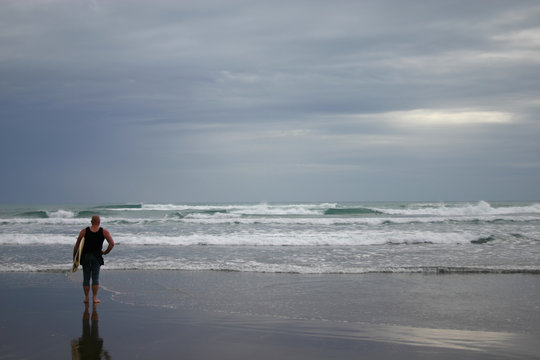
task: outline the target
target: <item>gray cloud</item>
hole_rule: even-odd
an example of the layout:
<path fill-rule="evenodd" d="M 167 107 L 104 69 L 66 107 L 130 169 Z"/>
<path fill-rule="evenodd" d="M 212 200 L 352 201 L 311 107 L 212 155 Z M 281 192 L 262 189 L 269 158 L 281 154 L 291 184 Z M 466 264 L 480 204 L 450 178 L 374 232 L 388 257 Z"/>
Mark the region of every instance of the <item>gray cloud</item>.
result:
<path fill-rule="evenodd" d="M 0 148 L 5 155 L 0 163 L 6 175 L 2 177 L 1 201 L 214 201 L 309 200 L 538 199 L 540 179 L 538 101 L 540 78 L 540 6 L 531 1 L 380 1 L 376 2 L 324 1 L 204 1 L 156 1 L 73 2 L 4 1 L 0 5 Z M 100 178 L 86 176 L 88 167 L 100 170 Z"/>

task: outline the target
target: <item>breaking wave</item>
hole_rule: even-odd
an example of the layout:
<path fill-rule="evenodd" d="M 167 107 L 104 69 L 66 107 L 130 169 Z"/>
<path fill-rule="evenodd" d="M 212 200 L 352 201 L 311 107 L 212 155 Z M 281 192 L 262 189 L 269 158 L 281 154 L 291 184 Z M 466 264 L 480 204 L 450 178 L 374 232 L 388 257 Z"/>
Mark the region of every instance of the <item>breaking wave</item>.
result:
<path fill-rule="evenodd" d="M 480 201 L 475 204 L 468 203 L 450 204 L 441 203 L 437 204 L 411 204 L 404 208 L 374 208 L 384 214 L 395 215 L 424 216 L 445 216 L 443 217 L 458 216 L 512 215 L 533 214 L 540 214 L 540 204 L 536 203 L 529 205 L 508 205 L 494 206 L 485 201 Z"/>
<path fill-rule="evenodd" d="M 324 215 L 358 215 L 379 214 L 383 214 L 383 212 L 381 211 L 368 208 L 364 208 L 360 207 L 361 208 L 333 208 L 327 209 L 324 213 Z"/>

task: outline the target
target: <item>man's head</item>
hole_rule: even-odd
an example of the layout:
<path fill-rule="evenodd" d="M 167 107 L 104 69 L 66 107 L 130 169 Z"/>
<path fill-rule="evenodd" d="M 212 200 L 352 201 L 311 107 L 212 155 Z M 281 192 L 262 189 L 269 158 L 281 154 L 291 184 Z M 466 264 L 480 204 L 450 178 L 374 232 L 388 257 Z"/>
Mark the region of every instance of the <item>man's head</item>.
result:
<path fill-rule="evenodd" d="M 100 225 L 100 219 L 99 215 L 93 215 L 91 220 L 91 224 L 94 225 Z"/>

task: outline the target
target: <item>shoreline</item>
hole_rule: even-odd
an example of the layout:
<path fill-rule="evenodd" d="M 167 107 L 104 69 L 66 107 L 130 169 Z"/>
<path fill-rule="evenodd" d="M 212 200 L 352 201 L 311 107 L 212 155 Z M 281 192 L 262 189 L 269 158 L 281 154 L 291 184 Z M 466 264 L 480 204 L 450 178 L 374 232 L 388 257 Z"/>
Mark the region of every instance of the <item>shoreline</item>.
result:
<path fill-rule="evenodd" d="M 497 330 L 497 322 L 486 321 L 485 330 L 438 326 L 422 327 L 412 323 L 408 317 L 394 317 L 394 324 L 390 324 L 380 315 L 390 299 L 379 299 L 370 302 L 367 295 L 359 293 L 360 300 L 350 303 L 349 311 L 373 313 L 369 321 L 339 321 L 316 315 L 316 311 L 334 312 L 331 298 L 341 307 L 340 298 L 352 300 L 350 293 L 329 295 L 334 290 L 337 277 L 348 287 L 357 282 L 338 276 L 324 276 L 178 272 L 173 277 L 165 271 L 106 271 L 102 275 L 101 303 L 85 312 L 82 289 L 78 279 L 57 273 L 0 273 L 0 304 L 2 311 L 0 350 L 4 358 L 68 358 L 81 341 L 94 341 L 94 349 L 101 347 L 111 359 L 164 358 L 276 359 L 326 359 L 330 357 L 345 359 L 364 357 L 375 359 L 395 358 L 414 359 L 422 356 L 432 359 L 468 358 L 473 359 L 535 359 L 540 350 L 536 340 L 539 334 L 536 328 L 522 331 Z M 425 284 L 415 292 L 419 297 L 430 298 L 436 296 L 441 286 L 460 285 L 454 291 L 464 292 L 487 280 L 480 275 L 406 275 L 383 274 L 378 276 L 362 276 L 362 291 L 371 290 L 375 296 L 412 290 L 395 288 L 396 282 L 404 285 Z M 510 293 L 518 289 L 538 292 L 540 279 L 533 275 L 488 275 L 493 286 L 502 291 L 513 283 Z M 534 321 L 539 318 L 539 300 L 533 299 L 526 311 Z M 463 312 L 474 311 L 465 300 L 460 306 Z M 427 312 L 451 306 L 449 298 L 447 304 L 438 304 L 438 308 L 421 310 Z M 491 297 L 490 287 L 474 290 Z M 490 300 L 493 306 L 503 301 L 502 297 Z M 312 298 L 316 292 L 321 300 L 320 304 Z M 512 300 L 500 306 L 511 306 Z"/>

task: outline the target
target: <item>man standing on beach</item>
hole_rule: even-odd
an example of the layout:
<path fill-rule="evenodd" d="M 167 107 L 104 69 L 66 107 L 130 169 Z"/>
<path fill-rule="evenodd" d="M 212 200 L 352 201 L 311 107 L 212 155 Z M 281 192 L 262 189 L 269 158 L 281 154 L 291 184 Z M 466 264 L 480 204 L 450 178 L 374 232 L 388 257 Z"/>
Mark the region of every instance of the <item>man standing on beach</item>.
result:
<path fill-rule="evenodd" d="M 74 257 L 83 236 L 85 240 L 81 256 L 81 263 L 83 267 L 83 288 L 85 296 L 85 303 L 89 303 L 90 281 L 92 277 L 92 284 L 93 302 L 96 304 L 100 302 L 97 297 L 99 286 L 99 278 L 100 266 L 104 264 L 103 256 L 109 253 L 114 246 L 114 241 L 108 230 L 100 227 L 100 216 L 94 215 L 91 220 L 91 226 L 81 230 L 73 251 Z M 107 240 L 108 246 L 106 250 L 102 251 L 103 240 Z"/>

